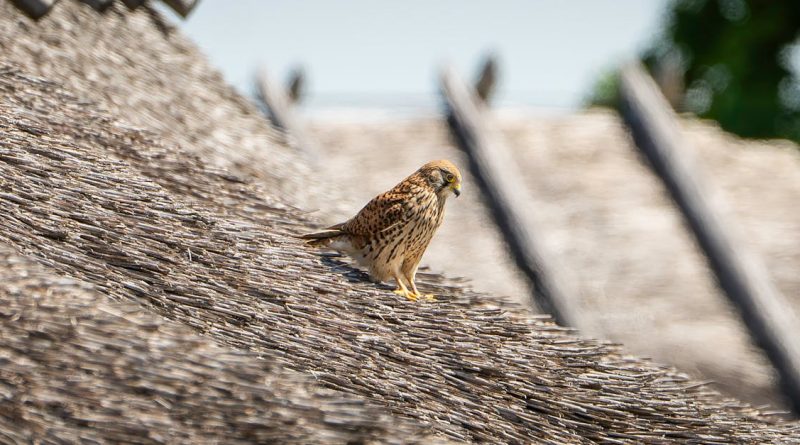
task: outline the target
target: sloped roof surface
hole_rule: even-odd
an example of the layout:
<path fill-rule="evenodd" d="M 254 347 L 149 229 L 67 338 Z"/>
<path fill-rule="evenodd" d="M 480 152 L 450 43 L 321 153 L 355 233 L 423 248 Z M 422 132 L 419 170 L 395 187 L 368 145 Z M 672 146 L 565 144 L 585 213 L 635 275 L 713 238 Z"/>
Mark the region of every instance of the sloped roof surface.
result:
<path fill-rule="evenodd" d="M 568 304 L 575 309 L 578 326 L 583 334 L 622 343 L 626 351 L 676 366 L 742 400 L 779 407 L 783 401 L 771 363 L 752 342 L 738 315 L 718 288 L 703 256 L 660 180 L 641 157 L 617 114 L 604 109 L 550 116 L 501 109 L 490 116 L 504 143 L 492 150 L 506 149 L 522 174 L 513 181 L 531 197 L 531 204 L 522 209 L 536 224 L 536 235 L 547 253 L 546 259 L 573 283 L 576 293 Z M 720 187 L 752 250 L 762 255 L 777 285 L 800 311 L 800 215 L 793 203 L 800 201 L 800 149 L 788 142 L 742 140 L 728 135 L 708 123 L 686 118 L 681 121 L 709 181 Z M 408 118 L 357 119 L 332 114 L 312 116 L 311 132 L 325 149 L 317 178 L 330 185 L 314 206 L 326 225 L 342 221 L 353 214 L 378 191 L 386 190 L 425 159 L 448 158 L 465 168 L 469 165 L 465 154 L 452 142 L 443 117 L 415 116 Z M 526 282 L 519 277 L 475 181 L 466 170 L 462 196 L 448 203 L 447 216 L 422 261 L 435 270 L 470 278 L 471 286 L 494 295 L 509 295 L 525 303 L 531 296 Z"/>
<path fill-rule="evenodd" d="M 134 129 L 56 86 L 4 66 L 0 71 L 0 184 L 3 216 L 0 220 L 0 240 L 31 257 L 50 270 L 96 286 L 97 291 L 121 302 L 133 302 L 193 329 L 219 344 L 269 356 L 284 366 L 313 376 L 319 384 L 380 403 L 396 415 L 424 424 L 442 436 L 459 441 L 578 443 L 596 441 L 662 442 L 667 439 L 701 442 L 789 442 L 797 433 L 797 424 L 771 424 L 751 408 L 724 398 L 673 371 L 620 354 L 616 347 L 578 338 L 544 320 L 535 320 L 509 302 L 504 310 L 486 296 L 470 293 L 435 276 L 426 276 L 422 288 L 442 295 L 436 304 L 412 304 L 364 280 L 362 275 L 333 260 L 323 259 L 290 236 L 306 223 L 295 209 L 262 199 L 268 192 L 245 179 L 211 169 L 179 147 L 166 145 L 154 135 Z"/>
<path fill-rule="evenodd" d="M 277 195 L 286 193 L 301 199 L 309 169 L 297 152 L 281 142 L 255 107 L 240 96 L 227 84 L 196 47 L 147 5 L 132 12 L 116 1 L 101 14 L 79 1 L 64 1 L 55 5 L 48 15 L 38 21 L 33 21 L 22 14 L 9 2 L 0 2 L 0 51 L 4 62 L 17 64 L 29 73 L 62 83 L 84 100 L 90 100 L 132 125 L 157 132 L 163 140 L 200 155 L 205 163 L 248 175 L 269 186 Z"/>
<path fill-rule="evenodd" d="M 15 357 L 9 380 L 28 379 L 33 385 L 0 392 L 0 423 L 10 441 L 29 439 L 17 424 L 25 418 L 31 429 L 62 428 L 64 435 L 93 434 L 101 424 L 111 433 L 132 428 L 125 415 L 152 409 L 151 425 L 178 429 L 175 434 L 205 439 L 210 432 L 193 426 L 225 423 L 234 437 L 298 419 L 274 440 L 346 442 L 373 441 L 428 442 L 421 434 L 432 433 L 445 440 L 498 443 L 681 442 L 791 443 L 798 435 L 797 423 L 779 423 L 742 404 L 723 397 L 679 373 L 620 353 L 619 348 L 578 337 L 503 300 L 468 291 L 461 283 L 427 273 L 420 288 L 440 295 L 438 303 L 412 304 L 371 283 L 346 264 L 306 248 L 293 237 L 310 223 L 293 205 L 303 205 L 308 178 L 305 162 L 277 140 L 255 110 L 227 87 L 193 47 L 151 13 L 112 9 L 102 16 L 76 2 L 60 2 L 49 17 L 36 25 L 0 4 L 0 44 L 6 65 L 0 66 L 0 242 L 27 259 L 6 255 L 11 272 L 0 292 L 13 302 L 1 317 L 0 350 L 28 351 Z M 187 418 L 169 418 L 151 404 L 158 399 L 132 394 L 129 408 L 104 411 L 109 389 L 131 391 L 127 375 L 151 390 L 168 376 L 185 375 L 187 367 L 197 376 L 210 375 L 197 383 L 172 381 L 171 390 L 187 387 L 181 407 L 221 406 L 236 398 L 242 409 L 187 410 Z M 91 418 L 76 425 L 55 408 L 72 403 L 79 413 L 82 399 L 63 390 L 77 386 L 64 377 L 83 371 L 78 360 L 110 376 L 108 386 L 87 384 L 85 398 L 99 405 Z M 23 356 L 30 356 L 50 380 L 26 373 Z M 30 311 L 30 302 L 46 284 L 43 310 Z M 48 329 L 55 329 L 75 329 L 74 335 L 55 340 Z M 260 410 L 278 405 L 286 409 L 267 419 Z M 41 354 L 53 344 L 73 355 Z M 275 378 L 262 393 L 256 380 Z M 220 420 L 225 411 L 248 415 Z M 194 349 L 174 347 L 177 337 Z M 168 441 L 172 436 L 148 436 L 151 441 Z M 56 274 L 80 284 L 59 283 Z M 151 323 L 165 327 L 147 335 Z M 209 376 L 225 376 L 216 387 Z M 255 359 L 264 360 L 263 376 Z"/>
<path fill-rule="evenodd" d="M 141 310 L 137 304 L 112 303 L 88 285 L 49 273 L 47 269 L 13 253 L 6 245 L 0 245 L 0 424 L 0 443 L 286 443 L 430 443 L 439 439 L 421 435 L 421 428 L 389 416 L 385 409 L 365 404 L 363 399 L 318 387 L 311 378 L 285 370 L 271 361 L 257 358 L 254 354 L 220 347 L 183 326 Z"/>

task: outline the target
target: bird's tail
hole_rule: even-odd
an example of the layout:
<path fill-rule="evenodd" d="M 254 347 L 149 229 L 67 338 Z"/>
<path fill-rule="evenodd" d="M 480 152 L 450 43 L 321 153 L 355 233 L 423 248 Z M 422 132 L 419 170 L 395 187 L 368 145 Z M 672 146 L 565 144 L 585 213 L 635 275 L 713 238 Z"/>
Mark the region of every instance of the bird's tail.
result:
<path fill-rule="evenodd" d="M 303 235 L 299 237 L 306 240 L 307 244 L 318 247 L 323 247 L 328 245 L 344 234 L 342 230 L 342 224 L 338 224 L 316 232 Z"/>

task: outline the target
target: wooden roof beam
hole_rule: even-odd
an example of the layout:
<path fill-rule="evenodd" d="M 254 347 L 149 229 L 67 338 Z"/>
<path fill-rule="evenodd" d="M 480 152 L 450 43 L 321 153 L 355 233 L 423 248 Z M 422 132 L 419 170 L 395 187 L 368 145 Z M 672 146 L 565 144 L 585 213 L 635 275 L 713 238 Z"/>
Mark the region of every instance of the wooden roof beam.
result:
<path fill-rule="evenodd" d="M 106 10 L 113 2 L 113 0 L 79 0 L 83 3 L 88 5 L 97 11 L 102 12 Z"/>
<path fill-rule="evenodd" d="M 47 14 L 52 7 L 58 0 L 12 0 L 12 3 L 30 17 L 37 20 Z"/>
<path fill-rule="evenodd" d="M 739 312 L 752 337 L 764 350 L 779 374 L 784 393 L 791 402 L 796 413 L 800 413 L 800 321 L 791 306 L 775 285 L 762 259 L 749 249 L 739 226 L 725 209 L 713 184 L 707 181 L 700 166 L 694 161 L 691 151 L 686 149 L 688 142 L 672 109 L 654 81 L 639 64 L 626 66 L 621 75 L 621 113 L 630 130 L 636 145 L 649 161 L 666 186 L 673 199 L 681 210 L 698 243 L 703 250 L 720 286 Z"/>
<path fill-rule="evenodd" d="M 543 312 L 550 314 L 561 326 L 579 326 L 576 312 L 571 307 L 576 290 L 572 288 L 565 269 L 556 266 L 553 257 L 546 253 L 535 223 L 524 209 L 534 204 L 529 194 L 509 179 L 521 176 L 509 152 L 487 115 L 488 108 L 479 91 L 488 99 L 493 88 L 487 86 L 495 81 L 487 82 L 489 77 L 494 78 L 495 62 L 491 58 L 484 65 L 475 89 L 469 86 L 450 67 L 443 70 L 440 79 L 440 88 L 445 101 L 445 113 L 452 132 L 459 145 L 468 155 L 471 169 L 492 211 L 492 215 L 505 240 L 513 259 L 530 284 L 532 291 L 531 304 Z"/>
<path fill-rule="evenodd" d="M 199 0 L 163 0 L 161 1 L 172 9 L 183 18 L 186 18 L 189 14 L 196 6 L 199 2 Z"/>

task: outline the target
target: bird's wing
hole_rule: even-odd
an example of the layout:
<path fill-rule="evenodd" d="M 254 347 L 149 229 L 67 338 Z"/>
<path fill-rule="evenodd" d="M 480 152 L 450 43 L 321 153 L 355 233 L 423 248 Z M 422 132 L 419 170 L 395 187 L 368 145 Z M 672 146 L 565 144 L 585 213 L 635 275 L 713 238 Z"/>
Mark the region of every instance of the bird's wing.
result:
<path fill-rule="evenodd" d="M 341 230 L 346 233 L 353 235 L 368 237 L 376 236 L 379 233 L 387 231 L 409 219 L 408 204 L 406 200 L 398 194 L 391 191 L 381 194 L 373 199 L 352 218 L 342 225 Z"/>

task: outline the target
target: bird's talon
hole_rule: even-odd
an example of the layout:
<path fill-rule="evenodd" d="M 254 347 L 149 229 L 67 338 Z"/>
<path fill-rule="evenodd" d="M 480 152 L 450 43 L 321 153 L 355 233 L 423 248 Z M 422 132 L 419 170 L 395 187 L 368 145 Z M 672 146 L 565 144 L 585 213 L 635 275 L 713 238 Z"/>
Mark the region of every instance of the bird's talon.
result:
<path fill-rule="evenodd" d="M 417 295 L 414 294 L 410 292 L 402 290 L 403 289 L 397 289 L 392 292 L 398 295 L 404 296 L 406 298 L 411 301 L 417 301 Z"/>
<path fill-rule="evenodd" d="M 431 302 L 436 302 L 437 300 L 434 294 L 424 294 L 423 296 L 426 301 Z"/>

